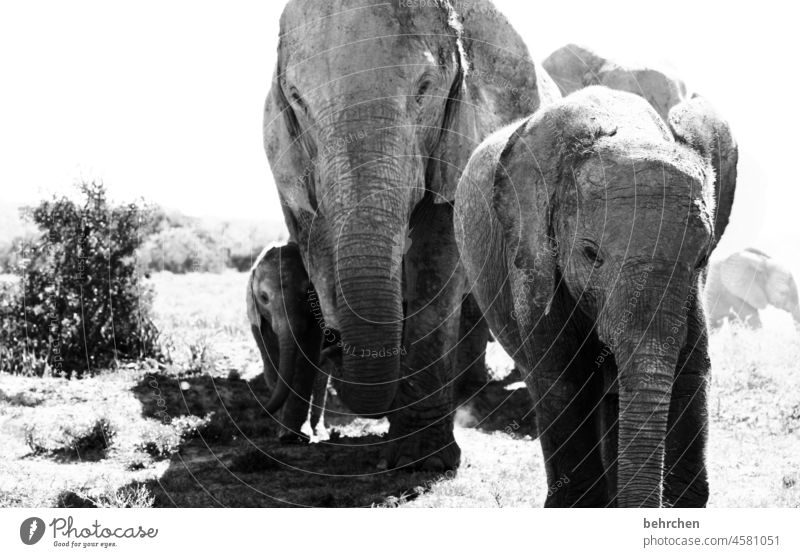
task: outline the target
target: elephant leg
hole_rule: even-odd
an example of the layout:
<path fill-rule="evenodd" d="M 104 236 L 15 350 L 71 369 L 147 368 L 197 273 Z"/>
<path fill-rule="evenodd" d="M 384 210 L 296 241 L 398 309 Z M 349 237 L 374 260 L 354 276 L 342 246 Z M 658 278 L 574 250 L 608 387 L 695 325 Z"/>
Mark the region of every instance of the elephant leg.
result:
<path fill-rule="evenodd" d="M 535 410 L 546 470 L 548 489 L 545 507 L 603 507 L 609 503 L 607 483 L 601 452 L 601 445 L 597 422 L 603 385 L 602 374 L 597 371 L 586 351 L 562 359 L 562 365 L 547 364 L 542 372 L 534 372 L 534 390 Z"/>
<path fill-rule="evenodd" d="M 472 295 L 464 296 L 461 308 L 459 339 L 456 353 L 457 357 L 455 386 L 456 390 L 456 400 L 460 402 L 468 399 L 474 395 L 489 382 L 489 377 L 485 362 L 486 346 L 490 339 L 489 327 Z"/>
<path fill-rule="evenodd" d="M 601 402 L 599 419 L 601 443 L 601 452 L 603 465 L 606 475 L 607 498 L 612 507 L 616 498 L 617 486 L 617 477 L 618 441 L 619 401 L 619 396 L 617 392 L 608 392 L 603 395 Z"/>
<path fill-rule="evenodd" d="M 755 327 L 760 327 L 761 323 L 758 310 L 743 300 L 741 300 L 733 306 L 733 312 L 737 320 L 748 326 Z"/>
<path fill-rule="evenodd" d="M 329 376 L 320 369 L 316 374 L 313 383 L 311 407 L 309 420 L 312 431 L 319 436 L 325 434 L 324 413 L 328 391 Z"/>
<path fill-rule="evenodd" d="M 274 389 L 277 382 L 279 357 L 279 350 L 277 337 L 270 326 L 267 321 L 262 319 L 260 326 L 251 325 L 251 331 L 258 347 L 262 360 L 264 378 L 267 386 L 270 390 Z"/>
<path fill-rule="evenodd" d="M 425 219 L 414 227 L 411 237 L 412 245 L 406 257 L 407 312 L 404 335 L 404 348 L 407 352 L 402 361 L 402 378 L 394 403 L 394 410 L 390 416 L 390 439 L 383 456 L 386 467 L 407 466 L 441 470 L 456 469 L 460 462 L 460 450 L 453 437 L 453 385 L 456 356 L 455 347 L 459 329 L 460 309 L 465 281 L 456 246 L 452 224 L 452 206 L 448 204 L 431 204 L 426 209 Z"/>
<path fill-rule="evenodd" d="M 687 341 L 679 355 L 669 412 L 665 457 L 664 502 L 666 506 L 679 507 L 704 507 L 708 501 L 709 490 L 705 458 L 708 430 L 707 394 L 710 370 L 707 332 L 700 304 L 695 301 L 688 312 L 688 330 Z"/>
<path fill-rule="evenodd" d="M 316 364 L 319 360 L 320 346 L 320 335 L 318 329 L 314 327 L 308 335 L 300 341 L 296 363 L 296 370 L 292 384 L 292 391 L 286 401 L 281 417 L 282 432 L 279 437 L 282 443 L 309 442 L 309 437 L 301 431 L 302 427 L 309 415 L 309 411 L 315 379 L 319 373 Z"/>
<path fill-rule="evenodd" d="M 754 309 L 752 313 L 748 314 L 744 319 L 747 325 L 753 328 L 759 328 L 762 326 L 762 322 L 760 318 L 760 314 L 758 310 Z"/>
<path fill-rule="evenodd" d="M 618 435 L 619 411 L 619 398 L 617 381 L 618 371 L 613 354 L 603 357 L 600 367 L 604 380 L 604 386 L 597 421 L 601 444 L 601 456 L 606 475 L 607 499 L 613 503 L 616 497 L 617 483 Z"/>

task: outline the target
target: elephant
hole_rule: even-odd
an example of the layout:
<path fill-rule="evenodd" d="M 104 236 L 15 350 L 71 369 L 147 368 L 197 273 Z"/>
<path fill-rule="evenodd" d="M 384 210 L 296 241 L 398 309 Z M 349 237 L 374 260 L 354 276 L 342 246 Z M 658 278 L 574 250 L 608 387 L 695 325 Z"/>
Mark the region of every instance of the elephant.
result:
<path fill-rule="evenodd" d="M 719 328 L 726 318 L 735 321 L 740 321 L 751 327 L 761 327 L 759 311 L 771 306 L 787 311 L 791 314 L 796 325 L 800 327 L 800 308 L 796 283 L 790 270 L 768 255 L 756 248 L 746 248 L 727 257 L 710 263 L 705 290 L 705 306 L 709 323 L 712 328 Z"/>
<path fill-rule="evenodd" d="M 415 6 L 401 0 L 379 3 L 362 0 L 291 0 L 281 15 L 277 63 L 265 105 L 264 144 L 291 239 L 297 243 L 319 298 L 325 320 L 342 334 L 342 370 L 334 382 L 340 398 L 356 414 L 371 418 L 388 417 L 391 426 L 377 465 L 379 471 L 403 467 L 443 470 L 458 468 L 461 452 L 453 435 L 455 352 L 466 282 L 454 240 L 452 203 L 460 174 L 474 148 L 491 132 L 561 97 L 556 85 L 530 56 L 524 43 L 505 18 L 486 0 L 458 4 L 445 1 Z"/>
<path fill-rule="evenodd" d="M 687 88 L 683 81 L 658 69 L 642 66 L 625 66 L 614 62 L 599 55 L 588 48 L 571 43 L 556 50 L 544 60 L 543 65 L 545 69 L 558 85 L 564 96 L 589 85 L 604 85 L 613 89 L 625 91 L 644 97 L 666 122 L 670 109 L 688 97 Z"/>
<path fill-rule="evenodd" d="M 645 99 L 662 119 L 664 123 L 668 123 L 670 111 L 679 104 L 689 99 L 703 99 L 698 93 L 689 93 L 689 87 L 680 79 L 662 70 L 642 65 L 624 65 L 605 58 L 586 47 L 569 44 L 556 50 L 544 60 L 543 66 L 556 83 L 564 96 L 588 86 L 601 85 L 617 90 L 632 93 Z M 731 205 L 719 205 L 716 212 L 717 218 L 725 220 L 718 223 L 718 227 L 726 228 L 731 209 Z M 722 176 L 720 180 L 721 187 L 735 186 L 735 175 Z M 723 204 L 732 203 L 733 191 L 729 194 L 718 195 L 717 202 Z M 720 171 L 735 173 L 736 164 L 721 165 Z M 697 100 L 698 104 L 707 104 L 706 100 Z M 738 150 L 734 154 L 738 158 Z"/>
<path fill-rule="evenodd" d="M 316 296 L 305 269 L 296 243 L 265 247 L 252 266 L 247 284 L 246 297 L 247 317 L 262 359 L 265 380 L 272 393 L 264 409 L 273 415 L 282 409 L 280 440 L 285 443 L 308 442 L 309 437 L 300 431 L 308 416 L 312 431 L 317 435 L 324 435 L 324 410 L 327 394 L 328 375 L 321 371 L 320 351 L 325 343 L 325 326 L 314 307 Z"/>
<path fill-rule="evenodd" d="M 738 151 L 728 126 L 705 99 L 697 97 L 672 107 L 667 125 L 641 97 L 595 85 L 573 93 L 528 118 L 497 131 L 475 150 L 464 171 L 455 196 L 456 239 L 471 289 L 494 335 L 520 368 L 533 399 L 549 488 L 545 506 L 704 506 L 708 498 L 708 486 L 704 457 L 707 433 L 707 394 L 710 366 L 706 325 L 698 295 L 708 257 L 725 230 L 729 216 L 714 210 L 732 206 Z"/>
<path fill-rule="evenodd" d="M 486 352 L 487 344 L 491 337 L 488 325 L 472 295 L 468 294 L 462 298 L 460 321 L 460 327 L 456 352 L 456 369 L 458 373 L 455 383 L 455 399 L 457 404 L 468 401 L 478 395 L 489 382 L 488 372 L 486 366 Z"/>

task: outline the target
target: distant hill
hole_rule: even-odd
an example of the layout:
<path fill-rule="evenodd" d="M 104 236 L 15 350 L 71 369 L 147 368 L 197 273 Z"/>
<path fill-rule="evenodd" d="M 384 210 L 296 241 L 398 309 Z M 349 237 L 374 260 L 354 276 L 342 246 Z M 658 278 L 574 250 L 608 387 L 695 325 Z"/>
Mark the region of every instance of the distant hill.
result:
<path fill-rule="evenodd" d="M 288 233 L 283 221 L 229 218 L 212 216 L 188 216 L 176 210 L 162 209 L 155 227 L 155 231 L 144 244 L 140 253 L 143 266 L 150 270 L 165 270 L 173 272 L 218 272 L 227 266 L 242 271 L 249 269 L 261 249 L 269 243 L 288 240 Z"/>
<path fill-rule="evenodd" d="M 273 242 L 286 241 L 289 236 L 284 223 L 273 219 L 245 219 L 210 216 L 190 216 L 174 209 L 160 208 L 154 230 L 144 242 L 139 254 L 145 270 L 168 270 L 174 272 L 217 272 L 228 266 L 240 270 L 247 270 L 263 247 Z M 14 260 L 15 246 L 23 240 L 33 240 L 38 234 L 38 228 L 20 218 L 20 204 L 0 199 L 0 273 L 9 271 Z"/>

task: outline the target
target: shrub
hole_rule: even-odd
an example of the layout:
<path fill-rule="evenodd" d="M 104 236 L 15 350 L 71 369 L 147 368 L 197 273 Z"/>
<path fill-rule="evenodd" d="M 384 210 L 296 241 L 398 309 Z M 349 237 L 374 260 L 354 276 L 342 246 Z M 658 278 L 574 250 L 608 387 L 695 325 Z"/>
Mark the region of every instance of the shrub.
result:
<path fill-rule="evenodd" d="M 250 270 L 261 250 L 260 246 L 241 252 L 231 252 L 229 257 L 228 266 L 240 272 L 246 272 Z"/>
<path fill-rule="evenodd" d="M 0 306 L 0 369 L 14 373 L 77 375 L 107 367 L 119 359 L 160 358 L 158 332 L 150 317 L 154 289 L 141 283 L 136 263 L 136 252 L 149 228 L 149 208 L 137 204 L 109 205 L 103 184 L 83 183 L 78 187 L 82 198 L 77 202 L 65 197 L 55 197 L 25 211 L 25 216 L 38 226 L 41 233 L 38 239 L 27 247 L 17 272 L 21 274 L 20 284 L 3 284 Z"/>
<path fill-rule="evenodd" d="M 200 272 L 220 272 L 226 265 L 226 254 L 218 246 L 216 241 L 211 236 L 196 228 L 187 226 L 179 226 L 162 230 L 152 235 L 144 244 L 141 251 L 141 264 L 145 269 L 153 271 L 167 271 L 175 273 Z"/>
<path fill-rule="evenodd" d="M 64 417 L 51 412 L 44 415 L 51 420 L 44 420 L 26 425 L 24 433 L 25 441 L 33 455 L 49 455 L 71 460 L 97 461 L 105 457 L 108 449 L 112 446 L 116 433 L 115 429 L 106 417 L 93 417 L 88 420 L 73 417 L 66 423 L 60 422 Z"/>
<path fill-rule="evenodd" d="M 4 273 L 8 273 L 12 272 L 14 268 L 24 264 L 24 262 L 21 257 L 25 250 L 25 247 L 35 241 L 37 235 L 33 233 L 27 233 L 21 236 L 17 236 L 8 241 L 0 240 L 0 272 Z"/>

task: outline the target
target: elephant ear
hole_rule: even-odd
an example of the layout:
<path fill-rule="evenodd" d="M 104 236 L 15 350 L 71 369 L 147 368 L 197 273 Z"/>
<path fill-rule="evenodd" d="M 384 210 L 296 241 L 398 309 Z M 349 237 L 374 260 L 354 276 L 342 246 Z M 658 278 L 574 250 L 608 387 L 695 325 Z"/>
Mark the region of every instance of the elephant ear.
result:
<path fill-rule="evenodd" d="M 513 131 L 499 155 L 494 172 L 492 194 L 493 211 L 501 226 L 516 318 L 521 331 L 530 331 L 540 317 L 549 313 L 557 281 L 557 253 L 552 220 L 556 189 L 560 178 L 560 156 L 551 127 L 552 121 L 549 111 L 529 118 L 520 125 L 510 127 Z"/>
<path fill-rule="evenodd" d="M 300 228 L 296 219 L 305 215 L 311 216 L 315 212 L 313 159 L 315 155 L 312 144 L 305 140 L 296 117 L 284 94 L 281 86 L 283 67 L 282 45 L 279 44 L 278 60 L 273 76 L 270 90 L 265 103 L 263 126 L 264 145 L 280 200 L 286 223 L 291 238 L 303 244 L 298 235 Z"/>
<path fill-rule="evenodd" d="M 618 98 L 604 89 L 591 88 L 571 96 L 533 115 L 516 128 L 499 157 L 495 172 L 492 196 L 494 212 L 501 223 L 511 272 L 516 312 L 523 322 L 528 318 L 537 320 L 547 316 L 548 326 L 562 326 L 557 321 L 569 318 L 563 315 L 548 316 L 560 281 L 558 236 L 563 233 L 555 216 L 559 206 L 569 206 L 574 202 L 573 171 L 593 153 L 597 143 L 617 134 L 620 122 L 606 110 L 608 97 Z M 519 303 L 527 299 L 527 308 Z M 524 295 L 532 288 L 532 295 Z"/>
<path fill-rule="evenodd" d="M 252 268 L 249 274 L 246 291 L 246 311 L 249 324 L 253 327 L 260 328 L 261 317 L 258 311 L 255 298 L 254 283 L 255 267 Z"/>
<path fill-rule="evenodd" d="M 765 260 L 762 256 L 744 251 L 733 254 L 719 263 L 719 272 L 722 283 L 726 289 L 756 309 L 765 309 L 769 302 L 767 293 L 764 288 L 767 277 Z"/>
<path fill-rule="evenodd" d="M 277 375 L 273 371 L 274 366 L 277 365 L 277 360 L 272 361 L 275 356 L 271 353 L 277 345 L 274 338 L 271 327 L 267 320 L 263 318 L 259 312 L 256 300 L 255 285 L 255 273 L 257 263 L 252 268 L 248 278 L 246 290 L 246 312 L 252 335 L 257 345 L 264 369 L 268 371 L 265 378 L 269 387 L 273 388 L 275 383 L 274 378 Z"/>
<path fill-rule="evenodd" d="M 713 108 L 707 100 L 699 96 L 695 96 L 672 108 L 669 113 L 668 122 L 673 135 L 678 142 L 685 144 L 699 153 L 714 170 L 713 195 L 715 203 L 714 226 L 714 247 L 718 244 L 728 224 L 733 203 L 737 177 L 738 147 L 728 124 Z"/>
<path fill-rule="evenodd" d="M 453 200 L 461 173 L 474 149 L 491 133 L 538 110 L 540 106 L 548 105 L 561 97 L 558 88 L 540 65 L 532 60 L 526 45 L 505 17 L 487 0 L 456 3 L 450 18 L 457 35 L 460 71 L 452 86 L 445 111 L 442 136 L 431 160 L 447 162 L 437 164 L 431 182 L 438 202 L 449 202 Z"/>

